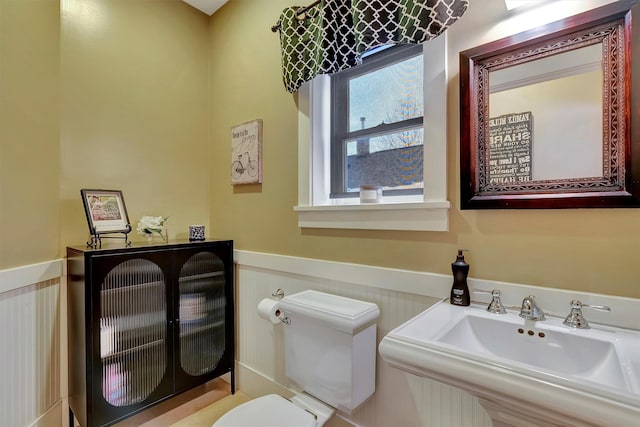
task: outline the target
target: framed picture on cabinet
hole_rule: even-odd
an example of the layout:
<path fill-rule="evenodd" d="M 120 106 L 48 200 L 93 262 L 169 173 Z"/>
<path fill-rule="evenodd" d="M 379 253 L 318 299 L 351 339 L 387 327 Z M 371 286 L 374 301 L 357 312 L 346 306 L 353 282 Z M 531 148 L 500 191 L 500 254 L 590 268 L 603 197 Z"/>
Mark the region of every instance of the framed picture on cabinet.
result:
<path fill-rule="evenodd" d="M 122 192 L 118 190 L 82 189 L 81 194 L 85 212 L 90 232 L 93 235 L 104 233 L 126 233 L 130 232 L 131 228 L 123 197 Z"/>
<path fill-rule="evenodd" d="M 262 134 L 263 122 L 260 118 L 252 121 L 232 127 L 231 132 L 231 142 L 232 146 L 231 163 L 231 185 L 262 183 Z"/>

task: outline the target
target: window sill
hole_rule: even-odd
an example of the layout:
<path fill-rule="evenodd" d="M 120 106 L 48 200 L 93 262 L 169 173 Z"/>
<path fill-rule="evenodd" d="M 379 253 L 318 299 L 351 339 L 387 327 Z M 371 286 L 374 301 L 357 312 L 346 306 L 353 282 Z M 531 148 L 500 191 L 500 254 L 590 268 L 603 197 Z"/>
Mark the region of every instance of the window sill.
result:
<path fill-rule="evenodd" d="M 448 213 L 450 206 L 449 201 L 428 201 L 417 203 L 391 203 L 369 204 L 333 205 L 311 206 L 297 206 L 293 208 L 298 214 L 298 227 L 303 228 L 352 229 L 381 230 L 434 231 L 448 231 Z"/>

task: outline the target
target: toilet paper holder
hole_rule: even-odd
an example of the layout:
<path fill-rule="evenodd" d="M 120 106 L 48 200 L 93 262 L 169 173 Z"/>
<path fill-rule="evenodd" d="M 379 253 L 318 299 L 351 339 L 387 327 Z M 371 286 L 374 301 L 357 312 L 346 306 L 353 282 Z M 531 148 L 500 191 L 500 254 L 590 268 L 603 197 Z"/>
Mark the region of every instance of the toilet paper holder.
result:
<path fill-rule="evenodd" d="M 280 321 L 284 324 L 286 325 L 290 325 L 291 324 L 291 320 L 287 315 L 283 313 L 280 317 Z"/>
<path fill-rule="evenodd" d="M 284 291 L 280 288 L 278 288 L 275 292 L 271 294 L 273 297 L 279 299 L 277 300 L 281 300 L 285 295 Z M 286 314 L 281 312 L 281 314 L 279 317 L 280 321 L 284 324 L 288 325 L 292 324 L 290 319 Z"/>

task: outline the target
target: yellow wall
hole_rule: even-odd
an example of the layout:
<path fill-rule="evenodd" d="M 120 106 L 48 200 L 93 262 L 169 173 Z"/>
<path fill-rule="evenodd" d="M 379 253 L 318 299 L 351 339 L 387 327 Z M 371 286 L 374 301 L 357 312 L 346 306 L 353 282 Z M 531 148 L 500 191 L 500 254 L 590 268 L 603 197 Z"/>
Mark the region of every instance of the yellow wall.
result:
<path fill-rule="evenodd" d="M 136 235 L 135 226 L 142 215 L 170 216 L 166 226 L 170 237 L 188 238 L 188 224 L 207 223 L 209 212 L 209 152 L 207 123 L 208 117 L 208 17 L 179 0 L 63 0 L 61 10 L 61 135 L 60 139 L 62 246 L 83 243 L 87 237 L 87 226 L 80 197 L 80 188 L 122 189 L 132 227 L 131 239 L 141 239 Z"/>
<path fill-rule="evenodd" d="M 292 4 L 289 0 L 260 1 L 252 0 L 232 0 L 211 18 L 211 136 L 214 149 L 211 192 L 211 227 L 218 233 L 233 237 L 239 249 L 449 274 L 457 247 L 471 249 L 467 256 L 473 277 L 634 297 L 640 297 L 640 288 L 637 277 L 640 272 L 640 211 L 636 209 L 554 210 L 519 210 L 460 211 L 459 205 L 459 130 L 458 51 L 522 30 L 532 22 L 515 23 L 511 28 L 495 24 L 507 17 L 501 1 L 471 2 L 469 12 L 449 31 L 448 164 L 448 198 L 452 203 L 449 232 L 356 231 L 299 229 L 292 207 L 297 204 L 297 136 L 296 97 L 285 92 L 281 81 L 278 36 L 269 31 L 283 8 Z M 231 187 L 229 175 L 230 151 L 230 127 L 257 118 L 264 119 L 263 162 L 263 185 Z M 588 3 L 598 5 L 606 1 L 581 2 L 583 8 Z"/>
<path fill-rule="evenodd" d="M 59 131 L 58 114 L 58 38 L 59 18 L 57 1 L 11 0 L 0 0 L 0 269 L 24 264 L 50 260 L 58 257 L 59 220 L 58 207 L 58 190 L 60 171 L 58 160 L 59 155 L 58 136 Z"/>
<path fill-rule="evenodd" d="M 498 0 L 471 3 L 469 11 L 449 32 L 448 196 L 452 203 L 450 232 L 355 231 L 299 229 L 292 207 L 297 204 L 297 98 L 284 90 L 281 79 L 278 36 L 269 30 L 290 0 L 232 0 L 210 18 L 178 0 L 60 0 L 0 0 L 0 269 L 58 258 L 64 245 L 84 243 L 88 234 L 79 194 L 81 188 L 103 187 L 123 190 L 133 226 L 143 214 L 168 215 L 170 237 L 185 237 L 188 224 L 206 223 L 209 236 L 233 238 L 240 249 L 449 274 L 456 248 L 467 248 L 473 277 L 636 297 L 640 297 L 637 281 L 640 232 L 639 209 L 484 211 L 459 210 L 459 150 L 458 51 L 515 31 L 496 24 L 506 17 Z M 230 186 L 230 127 L 258 118 L 264 121 L 263 185 Z"/>
<path fill-rule="evenodd" d="M 208 222 L 211 148 L 208 142 L 209 95 L 209 17 L 179 0 L 0 0 L 0 85 L 0 269 L 9 268 L 59 258 L 67 245 L 82 245 L 88 238 L 88 229 L 80 197 L 80 188 L 122 189 L 133 228 L 142 215 L 170 216 L 167 225 L 170 238 L 187 238 L 189 224 Z M 140 240 L 134 231 L 129 238 Z"/>

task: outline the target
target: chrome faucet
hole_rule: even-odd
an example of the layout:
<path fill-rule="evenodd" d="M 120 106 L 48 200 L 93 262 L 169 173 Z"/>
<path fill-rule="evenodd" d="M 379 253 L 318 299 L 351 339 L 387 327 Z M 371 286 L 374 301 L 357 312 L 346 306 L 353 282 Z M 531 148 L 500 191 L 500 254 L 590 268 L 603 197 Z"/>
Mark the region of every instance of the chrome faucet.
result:
<path fill-rule="evenodd" d="M 529 295 L 529 296 L 523 299 L 521 309 L 519 316 L 527 320 L 540 321 L 546 320 L 545 315 L 543 311 L 537 304 L 533 295 Z"/>
<path fill-rule="evenodd" d="M 501 301 L 501 294 L 500 290 L 496 289 L 490 291 L 475 289 L 473 291 L 474 294 L 487 295 L 491 295 L 492 299 L 488 306 L 487 305 L 486 311 L 497 314 L 506 314 L 507 312 L 503 305 Z"/>
<path fill-rule="evenodd" d="M 577 300 L 573 300 L 571 303 L 571 310 L 570 314 L 566 317 L 563 323 L 564 325 L 579 329 L 587 329 L 591 327 L 584 317 L 581 308 L 584 307 L 588 307 L 600 311 L 611 311 L 610 307 L 602 305 L 596 305 L 584 304 Z"/>

